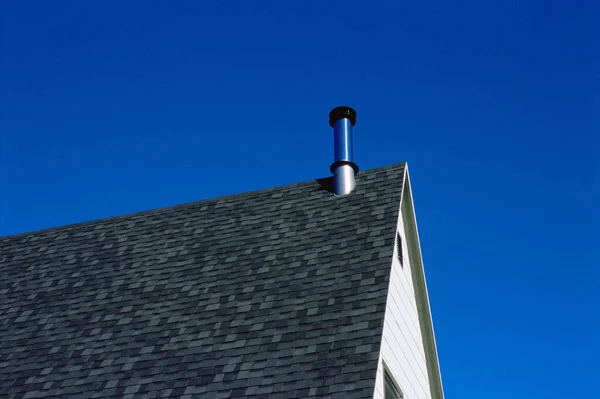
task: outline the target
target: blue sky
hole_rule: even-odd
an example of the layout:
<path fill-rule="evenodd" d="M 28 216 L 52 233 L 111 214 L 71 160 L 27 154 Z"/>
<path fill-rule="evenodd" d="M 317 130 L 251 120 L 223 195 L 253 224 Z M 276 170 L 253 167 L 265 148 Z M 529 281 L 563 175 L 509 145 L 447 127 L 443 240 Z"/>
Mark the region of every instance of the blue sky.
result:
<path fill-rule="evenodd" d="M 596 398 L 600 302 L 597 291 L 600 280 L 593 243 L 599 243 L 599 148 L 599 33 L 593 18 L 600 10 L 593 2 L 569 1 L 261 1 L 4 1 L 0 1 L 0 235 L 13 234 L 328 176 L 333 148 L 327 112 L 336 105 L 350 105 L 358 111 L 354 153 L 361 170 L 403 161 L 409 163 L 446 396 L 450 398 Z"/>

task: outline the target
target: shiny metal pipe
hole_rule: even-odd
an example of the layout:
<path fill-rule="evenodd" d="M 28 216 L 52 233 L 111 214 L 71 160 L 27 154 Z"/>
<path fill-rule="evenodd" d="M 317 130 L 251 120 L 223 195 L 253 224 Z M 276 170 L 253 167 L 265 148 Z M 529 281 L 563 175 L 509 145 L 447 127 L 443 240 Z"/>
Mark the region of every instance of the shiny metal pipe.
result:
<path fill-rule="evenodd" d="M 352 166 L 348 164 L 341 164 L 333 170 L 333 179 L 334 193 L 341 196 L 349 194 L 355 187 L 355 177 L 354 170 Z"/>
<path fill-rule="evenodd" d="M 334 162 L 345 161 L 352 162 L 353 158 L 352 139 L 352 124 L 350 120 L 346 118 L 343 118 L 334 123 Z"/>
<path fill-rule="evenodd" d="M 356 121 L 356 112 L 351 108 L 342 106 L 333 109 L 329 115 L 330 119 L 329 122 L 334 130 L 334 161 L 330 168 L 333 174 L 334 194 L 341 196 L 349 194 L 355 187 L 355 175 L 358 171 L 358 167 L 353 160 L 352 133 L 352 128 Z"/>

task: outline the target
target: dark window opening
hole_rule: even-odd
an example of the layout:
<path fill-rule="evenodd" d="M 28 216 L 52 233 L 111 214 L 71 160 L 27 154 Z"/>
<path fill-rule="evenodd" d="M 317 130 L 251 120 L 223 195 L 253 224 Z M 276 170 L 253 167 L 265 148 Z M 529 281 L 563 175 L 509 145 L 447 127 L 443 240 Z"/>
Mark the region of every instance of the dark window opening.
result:
<path fill-rule="evenodd" d="M 401 390 L 397 386 L 388 372 L 384 370 L 384 399 L 402 399 L 403 397 Z"/>

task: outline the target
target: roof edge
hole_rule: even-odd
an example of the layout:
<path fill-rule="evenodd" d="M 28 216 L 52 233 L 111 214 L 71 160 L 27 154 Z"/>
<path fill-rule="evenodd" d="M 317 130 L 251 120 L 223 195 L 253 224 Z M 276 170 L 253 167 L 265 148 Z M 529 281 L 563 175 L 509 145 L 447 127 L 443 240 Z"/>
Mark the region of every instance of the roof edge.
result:
<path fill-rule="evenodd" d="M 426 360 L 427 371 L 432 399 L 444 399 L 442 382 L 436 343 L 426 282 L 424 268 L 413 200 L 407 163 L 404 170 L 404 182 L 402 190 L 400 210 L 404 223 L 405 236 L 411 261 L 411 271 L 415 292 L 416 301 Z"/>
<path fill-rule="evenodd" d="M 42 234 L 50 231 L 54 232 L 84 227 L 93 224 L 133 217 L 144 214 L 150 213 L 154 214 L 171 211 L 180 208 L 191 206 L 200 205 L 214 201 L 226 199 L 235 199 L 267 192 L 274 191 L 286 188 L 298 187 L 310 184 L 322 184 L 323 181 L 332 179 L 332 176 L 323 177 L 274 187 L 270 187 L 248 191 L 229 194 L 183 203 L 165 206 L 157 208 L 147 209 L 119 215 L 108 216 L 94 219 L 54 226 L 28 231 L 6 235 L 0 235 L 0 241 L 11 239 L 34 234 Z M 360 175 L 371 172 L 375 172 L 387 169 L 399 167 L 406 167 L 406 161 L 393 164 L 375 167 L 359 172 Z"/>

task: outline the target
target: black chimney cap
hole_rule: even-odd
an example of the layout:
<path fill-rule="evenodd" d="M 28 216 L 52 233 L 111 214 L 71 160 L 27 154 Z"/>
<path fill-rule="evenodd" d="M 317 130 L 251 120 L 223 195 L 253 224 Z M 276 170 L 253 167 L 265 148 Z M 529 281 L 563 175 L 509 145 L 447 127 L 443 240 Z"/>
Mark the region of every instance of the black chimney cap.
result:
<path fill-rule="evenodd" d="M 348 118 L 351 122 L 352 126 L 354 126 L 356 122 L 356 111 L 350 107 L 344 106 L 339 106 L 330 111 L 329 116 L 329 123 L 331 127 L 334 127 L 335 123 L 339 120 L 343 118 Z"/>

